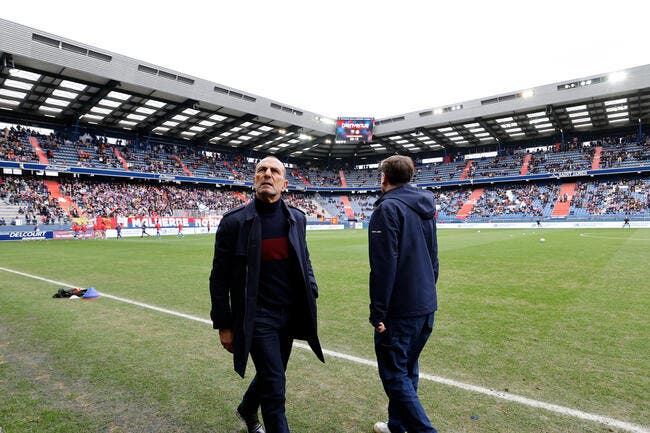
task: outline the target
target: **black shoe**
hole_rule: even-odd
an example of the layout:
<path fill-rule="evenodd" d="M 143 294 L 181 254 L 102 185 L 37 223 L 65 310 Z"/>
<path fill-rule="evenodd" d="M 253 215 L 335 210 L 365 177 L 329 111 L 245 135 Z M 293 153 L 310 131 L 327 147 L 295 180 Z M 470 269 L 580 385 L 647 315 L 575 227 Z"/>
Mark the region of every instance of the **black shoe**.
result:
<path fill-rule="evenodd" d="M 257 413 L 245 414 L 241 412 L 239 408 L 237 408 L 236 413 L 239 418 L 246 424 L 247 432 L 250 433 L 266 433 L 259 421 Z"/>

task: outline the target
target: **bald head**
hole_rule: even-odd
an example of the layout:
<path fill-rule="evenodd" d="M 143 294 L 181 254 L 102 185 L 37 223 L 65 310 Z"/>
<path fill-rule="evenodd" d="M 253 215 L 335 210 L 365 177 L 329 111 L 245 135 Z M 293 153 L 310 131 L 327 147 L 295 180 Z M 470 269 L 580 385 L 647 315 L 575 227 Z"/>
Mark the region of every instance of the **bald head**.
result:
<path fill-rule="evenodd" d="M 254 187 L 257 198 L 268 203 L 272 203 L 280 199 L 282 191 L 287 187 L 288 183 L 286 176 L 286 171 L 281 161 L 277 158 L 273 156 L 268 156 L 259 161 L 255 168 L 254 183 Z"/>

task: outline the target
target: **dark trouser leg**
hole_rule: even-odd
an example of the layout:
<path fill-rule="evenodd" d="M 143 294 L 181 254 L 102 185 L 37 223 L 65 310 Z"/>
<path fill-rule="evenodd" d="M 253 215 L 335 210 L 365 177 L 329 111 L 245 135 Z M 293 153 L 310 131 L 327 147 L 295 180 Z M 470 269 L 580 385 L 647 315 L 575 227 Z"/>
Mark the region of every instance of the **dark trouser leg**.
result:
<path fill-rule="evenodd" d="M 389 399 L 389 419 L 388 425 L 392 433 L 402 433 L 406 430 L 410 433 L 435 433 L 436 431 L 431 425 L 427 416 L 417 396 L 418 378 L 419 371 L 418 366 L 419 356 L 431 333 L 434 318 L 433 314 L 410 318 L 392 319 L 386 325 L 387 331 L 382 334 L 375 332 L 375 349 L 377 357 L 380 377 L 386 393 Z"/>
<path fill-rule="evenodd" d="M 257 413 L 257 407 L 261 407 L 264 424 L 267 433 L 290 433 L 285 414 L 285 388 L 286 379 L 285 372 L 292 346 L 292 340 L 289 336 L 288 331 L 289 318 L 288 313 L 260 308 L 257 312 L 251 352 L 251 356 L 257 372 L 246 393 L 239 407 L 240 411 L 247 413 Z"/>

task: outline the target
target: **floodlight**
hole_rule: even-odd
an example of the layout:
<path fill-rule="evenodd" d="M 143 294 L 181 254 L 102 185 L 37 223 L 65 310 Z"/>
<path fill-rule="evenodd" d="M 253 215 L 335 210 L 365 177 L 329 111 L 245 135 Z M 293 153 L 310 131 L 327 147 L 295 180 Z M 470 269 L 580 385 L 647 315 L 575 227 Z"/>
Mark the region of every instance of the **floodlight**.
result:
<path fill-rule="evenodd" d="M 39 74 L 17 69 L 10 69 L 9 72 L 11 76 L 23 78 L 32 81 L 36 81 L 40 79 L 41 75 Z"/>
<path fill-rule="evenodd" d="M 46 99 L 45 103 L 51 105 L 55 105 L 61 107 L 67 107 L 70 103 L 72 101 L 58 99 L 56 98 L 51 98 L 51 97 Z"/>
<path fill-rule="evenodd" d="M 614 83 L 619 82 L 625 79 L 627 74 L 623 71 L 612 72 L 608 77 L 608 81 L 612 82 Z"/>
<path fill-rule="evenodd" d="M 5 89 L 0 89 L 0 95 L 11 97 L 18 99 L 23 99 L 26 95 L 27 97 L 27 93 Z"/>
<path fill-rule="evenodd" d="M 8 79 L 6 79 L 4 83 L 7 86 L 24 90 L 31 90 L 35 84 L 31 83 L 25 83 L 25 82 Z"/>
<path fill-rule="evenodd" d="M 130 98 L 132 96 L 127 94 L 115 91 L 111 91 L 107 96 L 107 97 L 121 100 L 123 101 Z"/>
<path fill-rule="evenodd" d="M 226 117 L 221 115 L 215 114 L 210 116 L 210 119 L 214 120 L 218 122 L 222 121 L 222 120 L 226 119 Z"/>

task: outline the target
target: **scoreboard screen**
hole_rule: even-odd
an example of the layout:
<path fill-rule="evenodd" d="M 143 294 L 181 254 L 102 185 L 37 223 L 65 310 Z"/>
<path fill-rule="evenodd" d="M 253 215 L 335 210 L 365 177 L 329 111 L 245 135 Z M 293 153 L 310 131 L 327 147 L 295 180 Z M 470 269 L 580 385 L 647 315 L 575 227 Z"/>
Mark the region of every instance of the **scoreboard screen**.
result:
<path fill-rule="evenodd" d="M 363 143 L 372 141 L 373 131 L 375 122 L 374 118 L 358 117 L 345 117 L 347 118 L 337 117 L 336 132 L 335 142 L 340 144 L 351 143 Z"/>

